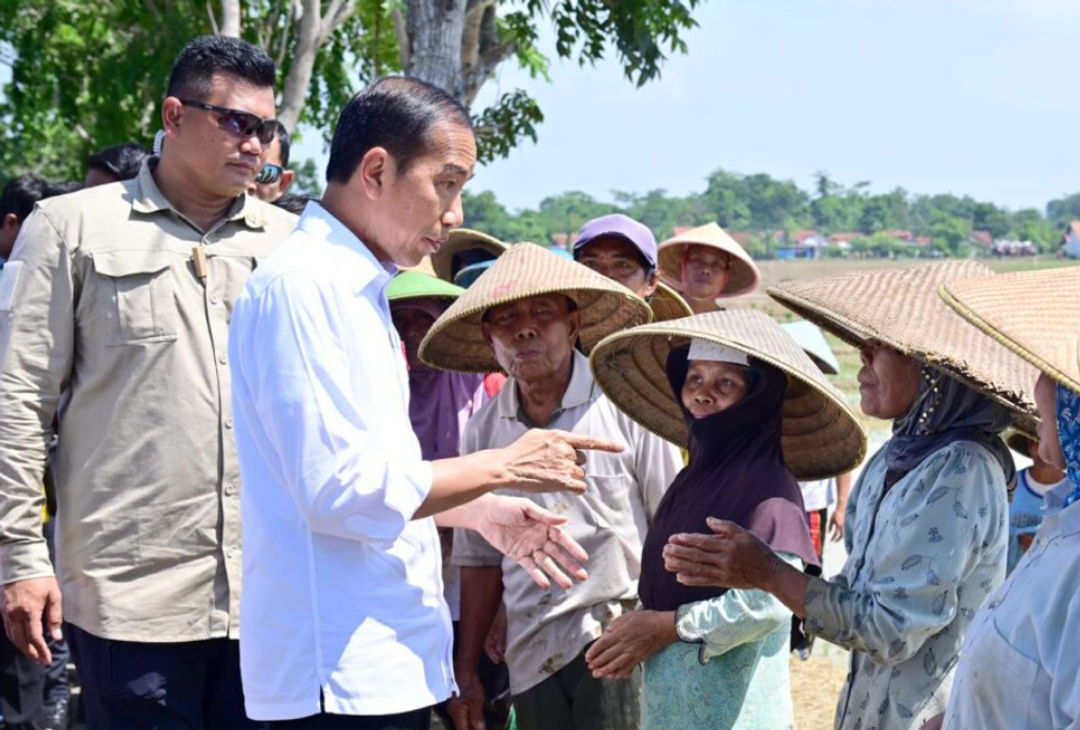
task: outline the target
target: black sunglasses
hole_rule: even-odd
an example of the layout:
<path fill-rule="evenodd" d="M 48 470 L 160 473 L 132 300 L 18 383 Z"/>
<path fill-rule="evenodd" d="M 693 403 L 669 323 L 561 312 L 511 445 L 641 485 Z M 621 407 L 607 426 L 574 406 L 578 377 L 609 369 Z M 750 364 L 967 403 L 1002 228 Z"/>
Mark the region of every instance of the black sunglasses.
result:
<path fill-rule="evenodd" d="M 271 163 L 265 163 L 253 181 L 258 184 L 273 184 L 278 182 L 282 176 L 283 170 L 281 166 Z"/>
<path fill-rule="evenodd" d="M 266 145 L 271 143 L 277 135 L 280 123 L 274 119 L 264 119 L 251 113 L 210 104 L 194 100 L 180 99 L 181 104 L 198 108 L 218 114 L 218 124 L 220 128 L 239 138 L 246 138 L 253 135 L 257 136 L 261 144 Z"/>

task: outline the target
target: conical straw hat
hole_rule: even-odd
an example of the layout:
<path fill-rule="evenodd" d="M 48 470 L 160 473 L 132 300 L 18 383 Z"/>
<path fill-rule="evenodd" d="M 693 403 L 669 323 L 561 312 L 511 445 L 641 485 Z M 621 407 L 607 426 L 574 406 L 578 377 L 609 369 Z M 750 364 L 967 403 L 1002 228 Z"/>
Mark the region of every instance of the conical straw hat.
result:
<path fill-rule="evenodd" d="M 431 264 L 437 277 L 446 281 L 453 282 L 453 261 L 455 256 L 471 249 L 481 249 L 497 258 L 508 248 L 507 244 L 485 233 L 471 229 L 459 228 L 451 231 L 447 240 L 431 257 Z"/>
<path fill-rule="evenodd" d="M 848 472 L 861 462 L 866 452 L 866 435 L 843 395 L 831 384 L 797 343 L 771 317 L 757 310 L 725 310 L 637 327 L 611 335 L 598 344 L 589 357 L 594 377 L 609 398 L 621 409 L 651 431 L 679 445 L 687 446 L 689 430 L 680 405 L 681 399 L 671 388 L 665 367 L 671 349 L 688 345 L 692 337 L 732 347 L 782 370 L 789 377 L 783 405 L 782 448 L 785 461 L 798 479 L 818 479 Z"/>
<path fill-rule="evenodd" d="M 434 324 L 422 342 L 419 351 L 420 359 L 431 367 L 466 372 L 494 372 L 500 369 L 491 348 L 484 339 L 481 328 L 481 318 L 488 309 L 503 304 L 544 294 L 559 293 L 566 295 L 576 303 L 581 319 L 580 343 L 586 352 L 609 333 L 650 321 L 651 313 L 645 301 L 620 284 L 570 259 L 560 256 L 531 243 L 520 243 L 512 246 L 459 297 Z"/>
<path fill-rule="evenodd" d="M 658 322 L 681 318 L 692 315 L 693 311 L 679 293 L 660 281 L 649 303 L 650 308 L 653 314 L 653 321 Z"/>
<path fill-rule="evenodd" d="M 938 290 L 945 283 L 991 274 L 991 270 L 983 264 L 968 260 L 943 262 L 891 269 L 846 273 L 828 277 L 787 281 L 768 289 L 770 296 L 797 313 L 858 348 L 868 340 L 877 340 L 925 364 L 940 368 L 976 390 L 1028 417 L 1034 417 L 1032 391 L 1036 376 L 1034 369 L 1015 356 L 1000 348 L 952 311 L 939 296 Z"/>
<path fill-rule="evenodd" d="M 940 290 L 944 300 L 965 319 L 1058 382 L 1080 393 L 1080 267 L 1061 268 L 1000 274 L 974 279 L 945 282 Z"/>
<path fill-rule="evenodd" d="M 731 297 L 749 293 L 758 287 L 761 278 L 760 273 L 749 254 L 716 223 L 710 223 L 684 232 L 661 243 L 658 250 L 658 258 L 661 277 L 664 282 L 678 289 L 682 286 L 681 273 L 682 260 L 684 248 L 689 245 L 704 245 L 730 254 L 732 275 L 720 295 L 724 297 Z"/>

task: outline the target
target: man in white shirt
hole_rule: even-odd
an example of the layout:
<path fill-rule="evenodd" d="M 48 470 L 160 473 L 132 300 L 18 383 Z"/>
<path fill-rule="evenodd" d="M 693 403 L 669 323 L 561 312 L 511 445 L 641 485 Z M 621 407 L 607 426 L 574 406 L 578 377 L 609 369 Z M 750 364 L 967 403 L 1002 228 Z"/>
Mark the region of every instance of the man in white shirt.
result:
<path fill-rule="evenodd" d="M 430 707 L 457 690 L 451 673 L 451 620 L 442 593 L 437 525 L 473 528 L 517 560 L 542 584 L 546 573 L 565 585 L 571 583 L 560 567 L 582 580 L 584 552 L 556 525 L 565 521 L 528 501 L 486 494 L 505 485 L 528 491 L 585 491 L 582 449 L 619 450 L 617 445 L 553 431 L 533 431 L 512 445 L 466 457 L 424 462 L 409 422 L 407 376 L 399 338 L 393 328 L 385 290 L 396 265 L 412 266 L 437 249 L 462 218 L 461 188 L 472 173 L 476 155 L 473 131 L 465 108 L 441 90 L 411 78 L 383 79 L 357 94 L 342 111 L 332 144 L 324 198 L 306 209 L 293 235 L 252 276 L 233 310 L 229 349 L 234 385 L 237 443 L 243 477 L 244 581 L 241 663 L 248 715 L 276 726 L 299 728 L 427 728 Z"/>

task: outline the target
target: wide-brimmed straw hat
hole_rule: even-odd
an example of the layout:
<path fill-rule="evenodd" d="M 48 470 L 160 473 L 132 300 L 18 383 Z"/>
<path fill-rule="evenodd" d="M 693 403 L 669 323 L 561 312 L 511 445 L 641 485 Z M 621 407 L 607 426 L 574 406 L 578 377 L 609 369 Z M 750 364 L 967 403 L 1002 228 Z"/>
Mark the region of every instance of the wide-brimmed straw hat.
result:
<path fill-rule="evenodd" d="M 782 370 L 788 379 L 783 405 L 782 447 L 785 461 L 798 479 L 825 478 L 850 471 L 862 461 L 866 448 L 866 434 L 841 392 L 831 384 L 800 347 L 775 321 L 759 310 L 726 310 L 641 326 L 605 337 L 594 349 L 589 359 L 596 381 L 617 406 L 649 430 L 677 444 L 687 446 L 689 428 L 681 406 L 681 395 L 672 391 L 665 366 L 671 349 L 688 345 L 692 337 L 727 346 Z"/>
<path fill-rule="evenodd" d="M 652 310 L 654 322 L 666 321 L 690 316 L 694 313 L 689 305 L 677 291 L 659 281 L 657 287 L 649 303 L 650 309 Z"/>
<path fill-rule="evenodd" d="M 700 245 L 716 249 L 730 255 L 731 275 L 720 296 L 729 297 L 749 293 L 758 287 L 761 278 L 760 273 L 749 254 L 729 235 L 717 223 L 710 223 L 684 232 L 668 239 L 659 245 L 658 255 L 661 278 L 665 283 L 678 289 L 682 286 L 681 270 L 684 248 L 690 245 Z"/>
<path fill-rule="evenodd" d="M 983 276 L 992 272 L 988 267 L 975 261 L 946 261 L 900 268 L 845 273 L 827 277 L 787 281 L 768 289 L 770 296 L 802 316 L 858 348 L 869 340 L 877 340 L 923 363 L 947 372 L 967 385 L 1028 417 L 1035 417 L 1032 393 L 1036 373 L 1027 363 L 998 346 L 952 311 L 937 293 L 944 283 Z"/>
<path fill-rule="evenodd" d="M 574 261 L 530 243 L 520 243 L 512 246 L 466 290 L 464 294 L 436 321 L 422 342 L 419 351 L 420 359 L 430 366 L 463 372 L 493 372 L 501 369 L 482 333 L 481 318 L 487 310 L 506 303 L 546 294 L 563 294 L 574 301 L 581 317 L 580 342 L 585 352 L 610 333 L 650 321 L 651 313 L 645 301 L 620 284 Z"/>
<path fill-rule="evenodd" d="M 948 305 L 983 332 L 1012 351 L 1061 384 L 1080 393 L 1080 267 L 1059 268 L 991 275 L 973 279 L 944 281 L 940 294 Z"/>
<path fill-rule="evenodd" d="M 413 299 L 432 298 L 451 301 L 457 298 L 464 293 L 465 289 L 427 274 L 412 270 L 405 270 L 395 275 L 387 286 L 386 293 L 389 302 L 401 302 Z"/>
<path fill-rule="evenodd" d="M 445 281 L 452 282 L 454 274 L 461 268 L 478 261 L 468 260 L 455 260 L 455 258 L 473 249 L 478 249 L 493 258 L 497 258 L 508 249 L 507 244 L 494 237 L 479 231 L 463 228 L 451 230 L 447 241 L 431 256 L 431 263 L 436 276 Z"/>

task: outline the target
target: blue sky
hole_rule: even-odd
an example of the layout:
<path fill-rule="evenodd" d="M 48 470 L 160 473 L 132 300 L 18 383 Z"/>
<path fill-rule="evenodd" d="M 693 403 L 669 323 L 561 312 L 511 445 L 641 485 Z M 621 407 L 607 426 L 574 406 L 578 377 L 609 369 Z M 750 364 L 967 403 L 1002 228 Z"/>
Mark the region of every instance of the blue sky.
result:
<path fill-rule="evenodd" d="M 551 83 L 532 80 L 508 63 L 482 92 L 481 101 L 519 86 L 536 95 L 546 116 L 537 144 L 528 143 L 481 171 L 469 185 L 474 192 L 490 188 L 509 208 L 534 207 L 547 195 L 577 189 L 609 201 L 612 189 L 642 192 L 658 187 L 680 194 L 703 189 L 705 176 L 718 167 L 745 173 L 764 172 L 810 187 L 818 169 L 847 185 L 869 179 L 875 191 L 901 186 L 912 192 L 968 194 L 1014 208 L 1044 205 L 1049 199 L 1080 190 L 1080 162 L 1076 150 L 1080 103 L 1075 81 L 1080 63 L 1080 1 L 1062 0 L 710 0 L 696 11 L 699 27 L 688 35 L 689 54 L 669 59 L 660 80 L 638 90 L 625 80 L 614 60 L 584 69 L 570 62 L 552 64 Z M 303 150 L 321 159 L 320 146 L 309 136 Z"/>

